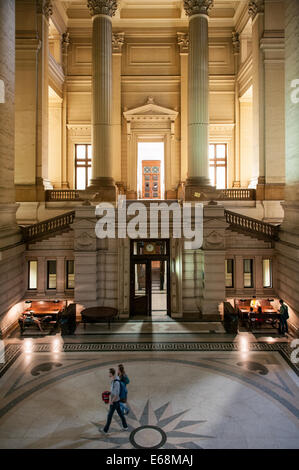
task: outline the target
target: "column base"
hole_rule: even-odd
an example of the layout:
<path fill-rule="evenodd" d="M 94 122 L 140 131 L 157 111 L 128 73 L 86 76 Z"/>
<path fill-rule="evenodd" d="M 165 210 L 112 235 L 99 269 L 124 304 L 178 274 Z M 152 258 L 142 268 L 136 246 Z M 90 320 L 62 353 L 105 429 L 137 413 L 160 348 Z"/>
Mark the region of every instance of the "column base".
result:
<path fill-rule="evenodd" d="M 215 197 L 215 189 L 210 183 L 210 179 L 203 177 L 191 177 L 186 180 L 186 183 L 184 189 L 185 197 L 183 198 L 187 201 L 194 201 L 214 199 Z"/>
<path fill-rule="evenodd" d="M 95 199 L 97 201 L 116 202 L 118 192 L 114 182 L 113 178 L 109 177 L 99 177 L 91 180 L 90 185 L 86 191 L 97 195 Z"/>

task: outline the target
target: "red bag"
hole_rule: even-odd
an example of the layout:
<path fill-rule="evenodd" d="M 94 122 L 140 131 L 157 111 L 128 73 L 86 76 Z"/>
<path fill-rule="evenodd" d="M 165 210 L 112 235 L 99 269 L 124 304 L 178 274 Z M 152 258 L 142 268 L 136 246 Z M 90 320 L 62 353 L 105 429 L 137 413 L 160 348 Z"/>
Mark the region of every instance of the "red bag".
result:
<path fill-rule="evenodd" d="M 109 402 L 110 391 L 104 391 L 102 394 L 102 399 L 104 402 L 104 403 L 108 404 Z"/>

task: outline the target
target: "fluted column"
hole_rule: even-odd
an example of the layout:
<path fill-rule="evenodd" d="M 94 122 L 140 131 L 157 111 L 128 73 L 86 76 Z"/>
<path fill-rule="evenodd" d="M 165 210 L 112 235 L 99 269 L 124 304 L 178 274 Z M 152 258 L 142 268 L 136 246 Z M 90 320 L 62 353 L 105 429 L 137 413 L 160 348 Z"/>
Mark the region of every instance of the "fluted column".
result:
<path fill-rule="evenodd" d="M 14 128 L 15 130 L 14 115 L 15 79 L 15 0 L 8 0 L 0 2 L 0 247 L 15 243 L 17 230 L 16 221 L 16 212 L 14 178 Z"/>
<path fill-rule="evenodd" d="M 92 172 L 92 182 L 90 186 L 100 190 L 102 197 L 107 200 L 115 199 L 115 188 L 112 176 L 112 17 L 115 13 L 117 9 L 117 0 L 88 0 L 87 4 L 91 14 L 93 22 L 92 43 L 92 98 L 93 102 L 92 121 L 92 143 L 93 149 Z"/>
<path fill-rule="evenodd" d="M 233 188 L 240 188 L 240 113 L 239 90 L 239 84 L 237 76 L 239 69 L 240 44 L 239 34 L 236 32 L 232 32 L 232 41 L 234 58 L 235 72 L 235 156 L 234 175 Z"/>
<path fill-rule="evenodd" d="M 208 16 L 209 10 L 213 4 L 213 0 L 184 0 L 184 5 L 186 13 L 189 17 L 189 53 L 188 76 L 188 178 L 186 184 L 186 191 L 185 195 L 186 199 L 193 199 L 197 189 L 210 185 L 209 175 L 208 158 L 209 118 L 209 111 L 208 107 L 209 97 L 208 27 Z"/>

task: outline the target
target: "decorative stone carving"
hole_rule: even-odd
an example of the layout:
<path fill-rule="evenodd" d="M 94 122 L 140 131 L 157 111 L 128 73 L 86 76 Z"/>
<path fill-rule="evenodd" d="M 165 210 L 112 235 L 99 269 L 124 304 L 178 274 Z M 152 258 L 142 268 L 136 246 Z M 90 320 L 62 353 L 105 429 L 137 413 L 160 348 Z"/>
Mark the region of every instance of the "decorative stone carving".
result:
<path fill-rule="evenodd" d="M 204 14 L 208 15 L 210 9 L 213 5 L 214 4 L 214 0 L 184 0 L 184 6 L 187 16 L 192 16 L 196 14 Z"/>
<path fill-rule="evenodd" d="M 90 11 L 91 16 L 99 15 L 99 14 L 103 15 L 107 15 L 111 17 L 115 15 L 117 8 L 117 0 L 87 0 L 87 5 Z"/>
<path fill-rule="evenodd" d="M 189 51 L 189 37 L 187 33 L 177 33 L 177 41 L 180 49 L 180 53 L 188 53 Z"/>
<path fill-rule="evenodd" d="M 224 238 L 222 234 L 215 230 L 213 230 L 204 237 L 204 246 L 205 248 L 216 249 L 222 248 L 224 245 Z"/>
<path fill-rule="evenodd" d="M 122 52 L 122 48 L 124 44 L 124 33 L 122 32 L 120 33 L 113 33 L 112 36 L 112 47 L 113 53 L 120 53 Z"/>
<path fill-rule="evenodd" d="M 83 232 L 75 239 L 77 247 L 88 247 L 93 244 L 94 240 L 95 237 L 86 232 Z"/>
<path fill-rule="evenodd" d="M 250 0 L 248 6 L 248 10 L 249 14 L 252 19 L 253 20 L 256 16 L 256 15 L 260 13 L 264 13 L 264 0 Z"/>
<path fill-rule="evenodd" d="M 234 54 L 239 54 L 240 52 L 240 44 L 239 33 L 235 32 L 233 32 L 232 35 L 233 53 Z"/>
<path fill-rule="evenodd" d="M 61 39 L 62 54 L 67 54 L 68 47 L 70 43 L 70 36 L 68 31 L 64 33 L 63 32 Z"/>
<path fill-rule="evenodd" d="M 42 14 L 49 20 L 50 17 L 53 13 L 53 8 L 52 1 L 50 0 L 37 0 L 36 9 L 37 9 L 37 13 Z"/>

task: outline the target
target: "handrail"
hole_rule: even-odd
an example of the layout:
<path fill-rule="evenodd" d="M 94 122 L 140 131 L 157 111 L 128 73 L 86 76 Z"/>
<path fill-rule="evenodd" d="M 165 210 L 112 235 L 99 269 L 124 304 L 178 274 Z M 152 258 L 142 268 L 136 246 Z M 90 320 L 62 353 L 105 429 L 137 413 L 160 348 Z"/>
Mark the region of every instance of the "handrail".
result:
<path fill-rule="evenodd" d="M 279 225 L 277 226 L 264 222 L 258 220 L 241 214 L 225 210 L 226 221 L 230 226 L 230 228 L 247 233 L 251 233 L 261 238 L 268 240 L 278 240 Z"/>
<path fill-rule="evenodd" d="M 46 200 L 47 202 L 54 201 L 80 201 L 82 200 L 80 196 L 80 190 L 75 190 L 65 189 L 63 190 L 47 190 L 46 193 Z"/>
<path fill-rule="evenodd" d="M 21 227 L 23 235 L 23 241 L 28 242 L 39 239 L 50 234 L 58 232 L 67 228 L 73 223 L 75 215 L 75 211 L 70 211 L 72 212 L 65 213 L 56 217 L 49 219 L 43 221 L 26 227 Z"/>
<path fill-rule="evenodd" d="M 256 198 L 256 191 L 255 189 L 243 188 L 230 188 L 226 189 L 223 189 L 219 190 L 222 196 L 223 201 L 224 200 L 255 200 Z"/>

